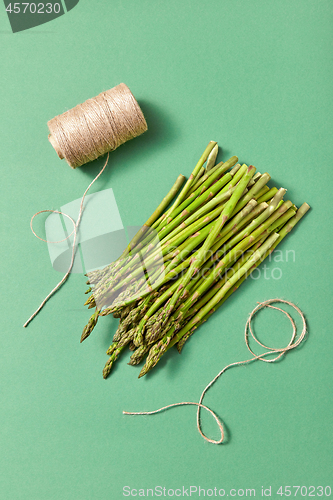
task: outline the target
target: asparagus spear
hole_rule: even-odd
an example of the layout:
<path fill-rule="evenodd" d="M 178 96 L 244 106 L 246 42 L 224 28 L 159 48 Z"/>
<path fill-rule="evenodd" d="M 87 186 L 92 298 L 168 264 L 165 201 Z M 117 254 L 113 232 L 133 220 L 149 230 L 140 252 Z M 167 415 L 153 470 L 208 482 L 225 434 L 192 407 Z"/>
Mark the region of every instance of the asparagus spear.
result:
<path fill-rule="evenodd" d="M 253 209 L 256 205 L 255 200 L 251 200 L 238 215 L 230 221 L 230 225 L 226 225 L 223 230 L 219 235 L 220 240 L 223 235 L 229 235 L 230 232 L 235 233 L 242 227 L 246 220 L 246 216 L 250 215 Z M 202 236 L 195 241 L 191 244 L 187 243 L 184 249 L 184 253 L 182 253 L 182 246 L 178 247 L 174 254 L 168 254 L 174 257 L 167 267 L 165 272 L 166 274 L 172 270 L 177 264 L 185 259 L 187 255 L 188 251 L 191 247 L 195 248 L 197 241 L 199 241 Z M 214 221 L 206 227 L 206 231 L 203 233 L 203 237 L 206 237 L 209 233 L 211 228 Z M 227 229 L 231 229 L 228 232 Z"/>
<path fill-rule="evenodd" d="M 139 364 L 147 353 L 149 351 L 150 347 L 149 345 L 141 345 L 140 347 L 136 348 L 136 349 L 131 356 L 128 364 L 133 366 Z"/>
<path fill-rule="evenodd" d="M 122 259 L 131 252 L 136 245 L 143 237 L 146 233 L 151 227 L 154 222 L 161 216 L 164 211 L 168 206 L 179 190 L 185 179 L 184 175 L 179 175 L 175 183 L 169 192 L 164 198 L 160 204 L 134 237 L 133 238 L 121 256 Z"/>
<path fill-rule="evenodd" d="M 174 203 L 171 207 L 166 213 L 166 216 L 168 216 L 173 213 L 173 212 L 183 201 L 186 197 L 190 189 L 193 184 L 193 180 L 197 175 L 203 165 L 206 161 L 210 153 L 214 147 L 217 143 L 214 141 L 210 141 L 208 145 L 199 160 L 197 164 L 186 183 L 181 192 Z"/>
<path fill-rule="evenodd" d="M 216 144 L 209 155 L 207 161 L 206 166 L 206 170 L 207 172 L 211 170 L 214 167 L 216 159 L 218 152 L 218 144 Z"/>
<path fill-rule="evenodd" d="M 269 174 L 268 173 L 264 173 L 251 188 L 241 199 L 237 204 L 235 208 L 233 213 L 235 214 L 239 212 L 247 203 L 249 201 L 254 198 L 256 194 L 258 194 L 261 189 L 265 186 L 270 179 L 271 178 Z"/>
<path fill-rule="evenodd" d="M 221 207 L 230 197 L 235 189 L 233 186 L 229 190 L 222 194 L 218 194 L 200 208 L 195 211 L 191 216 L 186 219 L 165 237 L 162 239 L 160 241 L 161 246 L 168 244 L 172 241 L 175 236 L 176 236 L 185 229 L 191 227 L 196 222 L 200 220 L 204 220 L 203 217 L 208 216 L 215 207 Z M 146 252 L 149 250 L 147 248 Z"/>
<path fill-rule="evenodd" d="M 266 202 L 272 199 L 278 191 L 279 190 L 275 187 L 274 187 L 270 189 L 269 189 L 266 193 L 259 197 L 257 201 L 258 201 L 258 203 L 262 202 Z"/>
<path fill-rule="evenodd" d="M 205 172 L 205 168 L 203 167 L 202 166 L 195 178 L 193 179 L 192 184 L 196 183 L 202 176 Z"/>
<path fill-rule="evenodd" d="M 104 368 L 103 371 L 103 378 L 106 379 L 110 373 L 113 365 L 115 361 L 116 361 L 123 350 L 125 349 L 126 345 L 123 345 L 123 346 L 116 348 L 115 349 L 110 357 L 106 363 Z"/>
<path fill-rule="evenodd" d="M 99 309 L 96 308 L 95 312 L 94 313 L 89 320 L 87 325 L 84 328 L 81 337 L 80 341 L 81 343 L 89 336 L 96 325 L 98 320 L 99 314 Z"/>

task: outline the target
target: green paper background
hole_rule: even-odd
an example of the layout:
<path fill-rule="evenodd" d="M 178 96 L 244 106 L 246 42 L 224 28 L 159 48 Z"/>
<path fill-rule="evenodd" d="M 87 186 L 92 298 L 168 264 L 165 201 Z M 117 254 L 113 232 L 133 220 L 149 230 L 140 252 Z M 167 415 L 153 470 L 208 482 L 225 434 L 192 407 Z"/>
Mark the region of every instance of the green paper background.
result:
<path fill-rule="evenodd" d="M 332 265 L 332 99 L 332 2 L 328 0 L 223 0 L 215 1 L 81 0 L 74 10 L 43 26 L 13 35 L 4 8 L 0 5 L 1 72 L 0 76 L 1 202 L 2 206 L 0 416 L 0 500 L 91 500 L 124 498 L 123 487 L 140 488 L 197 486 L 227 490 L 256 488 L 256 497 L 261 496 L 261 487 L 273 486 L 271 498 L 282 498 L 276 492 L 280 486 L 332 486 Z M 25 331 L 21 326 L 62 276 L 51 268 L 46 245 L 34 238 L 29 229 L 30 216 L 43 208 L 56 208 L 81 196 L 102 165 L 103 159 L 74 171 L 58 159 L 47 139 L 47 121 L 57 114 L 124 81 L 142 105 L 150 131 L 112 153 L 109 167 L 92 189 L 113 188 L 124 225 L 141 224 L 147 219 L 180 173 L 189 175 L 209 140 L 217 140 L 222 149 L 218 158 L 225 160 L 233 154 L 273 176 L 271 185 L 284 186 L 295 205 L 307 201 L 313 208 L 281 246 L 282 251 L 295 250 L 295 262 L 270 263 L 282 269 L 282 279 L 249 280 L 190 340 L 181 355 L 171 351 L 152 374 L 138 381 L 138 369 L 127 366 L 125 356 L 117 363 L 111 377 L 104 382 L 101 373 L 117 320 L 103 319 L 87 342 L 79 344 L 80 333 L 90 314 L 84 307 L 85 277 L 74 274 Z M 249 358 L 242 334 L 247 316 L 259 301 L 277 296 L 296 302 L 306 315 L 310 332 L 304 345 L 274 365 L 258 363 L 228 371 L 209 392 L 204 402 L 218 413 L 227 426 L 227 444 L 218 447 L 205 442 L 197 432 L 195 407 L 177 408 L 152 417 L 123 417 L 122 410 L 151 410 L 173 402 L 198 400 L 202 389 L 226 364 Z M 276 312 L 264 311 L 254 322 L 260 339 L 274 347 L 289 343 L 290 324 Z M 208 415 L 202 416 L 204 430 L 213 438 L 219 438 L 217 427 Z M 35 227 L 42 235 L 44 218 L 37 219 Z"/>

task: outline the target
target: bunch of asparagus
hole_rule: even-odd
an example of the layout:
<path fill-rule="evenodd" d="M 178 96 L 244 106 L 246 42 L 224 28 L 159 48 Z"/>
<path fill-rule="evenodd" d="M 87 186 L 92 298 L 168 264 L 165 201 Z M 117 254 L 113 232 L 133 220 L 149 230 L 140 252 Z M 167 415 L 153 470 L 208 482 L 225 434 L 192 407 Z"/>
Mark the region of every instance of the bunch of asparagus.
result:
<path fill-rule="evenodd" d="M 139 379 L 155 366 L 166 351 L 175 345 L 179 352 L 192 334 L 241 284 L 246 278 L 275 248 L 308 210 L 309 206 L 305 202 L 299 209 L 290 201 L 283 201 L 286 189 L 268 188 L 269 174 L 256 173 L 254 166 L 240 165 L 236 156 L 215 165 L 218 149 L 217 143 L 211 140 L 186 183 L 181 187 L 185 180 L 184 176 L 179 176 L 169 193 L 136 235 L 118 259 L 103 269 L 88 273 L 89 288 L 86 293 L 92 292 L 85 304 L 95 309 L 81 336 L 81 342 L 90 335 L 100 316 L 112 314 L 121 320 L 107 353 L 109 357 L 103 371 L 104 379 L 109 375 L 114 363 L 127 345 L 132 352 L 129 364 L 136 365 L 146 357 Z"/>

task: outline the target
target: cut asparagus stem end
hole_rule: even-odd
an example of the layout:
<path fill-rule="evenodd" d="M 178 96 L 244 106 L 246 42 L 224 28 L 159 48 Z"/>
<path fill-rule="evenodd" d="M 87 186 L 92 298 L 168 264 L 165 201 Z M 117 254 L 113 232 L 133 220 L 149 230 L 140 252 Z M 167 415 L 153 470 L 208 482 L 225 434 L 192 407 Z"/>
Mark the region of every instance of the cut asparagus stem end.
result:
<path fill-rule="evenodd" d="M 216 143 L 212 150 L 207 159 L 206 166 L 206 170 L 207 172 L 214 167 L 216 159 L 218 152 L 218 144 Z"/>

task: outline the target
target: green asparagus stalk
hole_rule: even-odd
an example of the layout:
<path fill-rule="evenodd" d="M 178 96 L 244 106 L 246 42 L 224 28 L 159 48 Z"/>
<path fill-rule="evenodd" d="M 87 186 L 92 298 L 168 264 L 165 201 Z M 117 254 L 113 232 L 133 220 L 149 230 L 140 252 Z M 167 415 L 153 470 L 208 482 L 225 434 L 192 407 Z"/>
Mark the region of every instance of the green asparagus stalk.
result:
<path fill-rule="evenodd" d="M 193 184 L 193 180 L 197 175 L 203 165 L 206 161 L 210 153 L 214 147 L 217 143 L 214 141 L 210 141 L 208 145 L 199 160 L 197 164 L 186 183 L 181 192 L 174 203 L 168 211 L 166 212 L 167 216 L 173 213 L 176 208 L 183 202 L 187 195 L 190 189 Z"/>
<path fill-rule="evenodd" d="M 231 186 L 233 179 L 231 175 L 228 173 L 222 177 L 214 184 L 210 186 L 209 190 L 204 190 L 201 195 L 196 195 L 187 200 L 184 204 L 184 207 L 178 214 L 176 209 L 173 215 L 168 217 L 167 223 L 159 232 L 159 238 L 162 239 L 180 224 L 197 210 L 214 197 L 217 193 L 221 194 L 227 191 Z M 222 188 L 226 188 L 222 192 Z"/>
<path fill-rule="evenodd" d="M 195 193 L 195 196 L 192 196 L 185 200 L 183 204 L 173 212 L 172 216 L 169 216 L 167 221 L 165 220 L 159 227 L 153 236 L 151 234 L 136 246 L 136 251 L 137 251 L 142 249 L 148 245 L 153 246 L 151 241 L 153 237 L 157 237 L 159 241 L 163 241 L 169 233 L 171 233 L 183 223 L 186 219 L 197 211 L 201 206 L 202 208 L 198 217 L 202 215 L 206 209 L 204 204 L 208 201 L 224 186 L 232 188 L 231 181 L 235 182 L 230 174 L 226 174 L 217 182 L 214 185 L 208 192 L 203 188 L 203 193 L 199 195 L 199 193 Z M 228 188 L 224 192 L 224 200 L 229 197 Z M 193 216 L 191 220 L 196 219 Z M 230 162 L 234 161 L 232 158 Z M 204 186 L 206 189 L 207 185 Z"/>
<path fill-rule="evenodd" d="M 200 208 L 195 211 L 191 216 L 186 219 L 180 224 L 170 233 L 161 240 L 159 240 L 161 246 L 168 245 L 172 242 L 175 242 L 174 238 L 180 233 L 187 229 L 191 226 L 191 229 L 194 233 L 197 227 L 193 225 L 193 224 L 199 221 L 204 221 L 206 216 L 211 218 L 212 210 L 217 209 L 222 209 L 222 205 L 229 199 L 236 187 L 232 187 L 220 195 L 220 193 L 214 197 Z M 151 253 L 150 256 L 151 257 L 159 250 L 155 250 L 155 252 Z M 146 254 L 149 250 L 147 247 Z"/>
<path fill-rule="evenodd" d="M 140 345 L 140 347 L 136 348 L 136 349 L 131 356 L 128 364 L 134 366 L 140 363 L 144 357 L 148 352 L 149 351 L 151 346 L 149 345 Z"/>
<path fill-rule="evenodd" d="M 168 215 L 168 222 L 173 218 L 183 211 L 194 199 L 201 195 L 211 187 L 214 183 L 222 178 L 229 168 L 233 166 L 237 162 L 237 158 L 238 157 L 234 156 L 224 163 L 220 162 L 214 170 L 209 173 L 204 175 L 198 182 L 199 186 L 192 192 L 190 191 L 185 199 L 172 213 Z M 226 174 L 227 176 L 226 178 L 230 180 L 233 176 L 232 170 Z"/>
<path fill-rule="evenodd" d="M 223 249 L 223 251 L 226 251 L 244 238 L 248 236 L 251 232 L 265 222 L 277 209 L 282 202 L 283 197 L 286 192 L 282 187 L 276 194 L 271 202 L 263 212 L 241 231 L 236 234 L 228 243 Z"/>
<path fill-rule="evenodd" d="M 89 336 L 96 325 L 98 320 L 99 314 L 99 309 L 96 308 L 95 312 L 93 314 L 89 320 L 88 323 L 83 330 L 80 341 L 81 343 Z"/>
<path fill-rule="evenodd" d="M 216 159 L 218 152 L 218 144 L 216 144 L 209 155 L 207 161 L 206 166 L 206 170 L 207 172 L 211 170 L 214 167 Z"/>
<path fill-rule="evenodd" d="M 269 229 L 273 232 L 277 232 L 277 229 L 284 226 L 285 223 L 296 214 L 296 212 L 293 208 L 289 208 L 285 213 L 274 222 L 271 225 Z"/>
<path fill-rule="evenodd" d="M 147 249 L 145 253 L 145 259 L 148 255 L 149 260 L 153 259 L 162 252 L 164 256 L 170 251 L 175 248 L 189 237 L 213 220 L 220 214 L 223 208 L 224 201 L 231 197 L 232 192 L 231 190 L 217 198 L 223 202 L 210 204 L 209 202 L 204 206 L 205 210 L 199 210 L 195 213 L 193 218 L 195 219 L 190 225 L 188 221 L 190 218 L 186 220 L 166 237 L 160 241 L 157 249 Z M 208 213 L 207 207 L 208 205 L 216 207 Z M 198 212 L 204 213 L 201 217 L 197 217 Z M 213 198 L 212 202 L 216 200 Z"/>
<path fill-rule="evenodd" d="M 168 206 L 179 190 L 185 179 L 184 175 L 179 175 L 175 183 L 169 192 L 164 198 L 160 204 L 134 237 L 124 251 L 120 258 L 126 257 L 143 237 L 146 233 L 151 227 L 154 222 L 159 218 Z"/>
<path fill-rule="evenodd" d="M 116 361 L 123 350 L 125 349 L 126 345 L 124 345 L 120 347 L 115 349 L 110 357 L 106 363 L 104 368 L 103 371 L 103 378 L 106 379 L 110 373 L 113 365 L 115 361 Z"/>
<path fill-rule="evenodd" d="M 193 193 L 197 191 L 197 190 L 203 183 L 207 181 L 207 180 L 211 175 L 215 174 L 218 169 L 219 171 L 219 177 L 223 175 L 230 167 L 226 168 L 226 169 L 221 166 L 223 166 L 223 162 L 221 162 L 216 165 L 209 171 L 206 170 L 203 176 L 195 182 L 191 188 L 188 193 L 188 197 L 190 197 Z"/>
<path fill-rule="evenodd" d="M 233 213 L 235 214 L 239 212 L 246 204 L 249 201 L 254 198 L 257 193 L 265 186 L 270 179 L 271 178 L 269 174 L 268 173 L 264 173 L 251 188 L 242 198 L 237 204 L 235 208 Z"/>
<path fill-rule="evenodd" d="M 258 201 L 258 203 L 264 202 L 268 202 L 269 201 L 275 196 L 278 191 L 279 190 L 275 187 L 274 187 L 270 189 L 266 192 L 266 193 L 259 197 L 257 201 Z"/>
<path fill-rule="evenodd" d="M 239 163 L 238 163 L 233 166 L 233 167 L 230 171 L 231 176 L 234 178 L 234 177 L 238 172 L 241 168 L 243 166 Z"/>
<path fill-rule="evenodd" d="M 198 173 L 196 177 L 193 179 L 192 184 L 195 184 L 202 176 L 205 172 L 205 168 L 203 167 L 202 166 Z"/>

